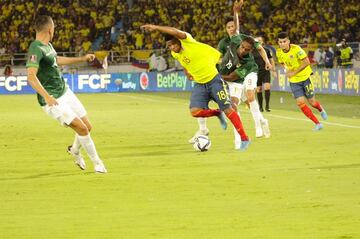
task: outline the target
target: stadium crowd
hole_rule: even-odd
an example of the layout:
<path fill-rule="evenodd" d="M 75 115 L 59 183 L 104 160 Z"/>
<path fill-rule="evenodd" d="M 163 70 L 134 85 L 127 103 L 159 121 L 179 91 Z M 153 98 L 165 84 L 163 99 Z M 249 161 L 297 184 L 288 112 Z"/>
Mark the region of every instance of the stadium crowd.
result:
<path fill-rule="evenodd" d="M 139 26 L 144 23 L 150 23 L 173 26 L 192 33 L 197 40 L 216 46 L 218 41 L 225 35 L 224 23 L 226 18 L 232 16 L 232 0 L 105 0 L 55 0 L 50 2 L 46 0 L 1 0 L 0 5 L 1 12 L 0 19 L 1 34 L 0 39 L 0 53 L 4 54 L 25 53 L 34 35 L 32 25 L 36 15 L 45 14 L 52 16 L 56 25 L 56 34 L 52 45 L 59 51 L 88 52 L 92 50 L 113 50 L 124 54 L 129 49 L 157 49 L 165 46 L 162 38 L 156 33 L 145 33 L 140 31 Z M 242 32 L 266 36 L 268 44 L 276 44 L 275 39 L 278 32 L 288 29 L 291 40 L 297 43 L 315 43 L 336 42 L 340 39 L 346 38 L 348 42 L 359 41 L 360 37 L 358 12 L 360 12 L 360 5 L 354 0 L 327 1 L 323 0 L 314 1 L 300 0 L 291 1 L 281 0 L 246 0 L 240 19 Z"/>

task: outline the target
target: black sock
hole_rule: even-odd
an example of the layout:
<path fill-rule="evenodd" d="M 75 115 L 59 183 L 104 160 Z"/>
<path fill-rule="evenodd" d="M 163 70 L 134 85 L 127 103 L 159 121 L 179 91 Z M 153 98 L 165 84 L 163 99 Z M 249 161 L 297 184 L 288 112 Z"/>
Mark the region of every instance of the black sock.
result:
<path fill-rule="evenodd" d="M 270 97 L 270 90 L 265 90 L 265 97 L 266 105 L 266 109 L 267 109 L 271 108 L 269 107 Z"/>
<path fill-rule="evenodd" d="M 263 97 L 262 92 L 258 92 L 257 95 L 257 97 L 259 105 L 259 109 L 263 109 Z"/>

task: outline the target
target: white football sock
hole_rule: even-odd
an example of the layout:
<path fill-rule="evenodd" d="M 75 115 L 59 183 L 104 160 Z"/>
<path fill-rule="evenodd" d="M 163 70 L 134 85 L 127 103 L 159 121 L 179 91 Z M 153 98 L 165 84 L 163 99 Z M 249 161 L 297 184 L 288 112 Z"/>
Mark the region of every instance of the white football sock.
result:
<path fill-rule="evenodd" d="M 81 144 L 81 145 L 85 150 L 90 158 L 94 164 L 97 164 L 102 162 L 98 155 L 96 150 L 95 145 L 91 137 L 90 138 L 90 134 L 89 134 L 85 136 L 78 136 L 78 139 Z"/>
<path fill-rule="evenodd" d="M 198 118 L 197 118 L 199 126 L 199 129 L 201 132 L 208 131 L 208 129 L 206 123 L 206 118 L 200 117 Z"/>
<path fill-rule="evenodd" d="M 72 145 L 71 150 L 74 154 L 79 154 L 80 148 L 81 148 L 81 144 L 78 138 L 78 136 L 80 135 L 76 134 L 75 135 L 74 141 Z"/>
<path fill-rule="evenodd" d="M 264 118 L 261 112 L 260 113 L 258 102 L 255 100 L 249 103 L 250 106 L 250 110 L 255 123 L 255 127 L 257 128 L 261 127 L 261 120 L 265 119 Z"/>

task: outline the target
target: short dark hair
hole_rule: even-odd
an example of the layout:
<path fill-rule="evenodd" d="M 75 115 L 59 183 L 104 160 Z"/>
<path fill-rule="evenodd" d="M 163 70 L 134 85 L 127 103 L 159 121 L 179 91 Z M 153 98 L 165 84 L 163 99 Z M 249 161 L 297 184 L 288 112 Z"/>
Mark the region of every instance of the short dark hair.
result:
<path fill-rule="evenodd" d="M 255 39 L 253 37 L 247 36 L 243 38 L 242 41 L 246 41 L 247 42 L 253 46 L 254 46 L 255 42 Z"/>
<path fill-rule="evenodd" d="M 277 38 L 280 39 L 288 38 L 288 36 L 287 32 L 282 32 L 278 33 L 278 34 Z"/>
<path fill-rule="evenodd" d="M 225 24 L 226 26 L 229 22 L 234 21 L 234 18 L 232 17 L 227 17 L 225 20 Z"/>
<path fill-rule="evenodd" d="M 45 15 L 41 15 L 37 17 L 35 21 L 34 26 L 36 32 L 40 32 L 44 30 L 47 25 L 51 23 L 52 19 L 50 16 Z"/>
<path fill-rule="evenodd" d="M 165 34 L 164 37 L 165 38 L 165 42 L 172 41 L 170 42 L 175 43 L 181 45 L 181 43 L 179 39 L 174 36 L 169 34 Z"/>
<path fill-rule="evenodd" d="M 164 38 L 166 42 L 174 39 L 175 37 L 169 34 L 165 34 L 164 37 Z"/>

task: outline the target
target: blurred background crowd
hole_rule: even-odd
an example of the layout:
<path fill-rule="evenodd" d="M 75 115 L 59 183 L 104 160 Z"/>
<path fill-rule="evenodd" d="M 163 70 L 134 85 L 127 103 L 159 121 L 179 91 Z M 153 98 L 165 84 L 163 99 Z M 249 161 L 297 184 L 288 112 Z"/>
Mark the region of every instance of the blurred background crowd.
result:
<path fill-rule="evenodd" d="M 224 24 L 226 19 L 232 16 L 232 0 L 51 0 L 0 0 L 0 14 L 0 54 L 26 53 L 30 42 L 34 39 L 35 33 L 32 26 L 37 15 L 42 14 L 50 15 L 54 20 L 56 28 L 53 43 L 58 52 L 73 52 L 82 53 L 99 50 L 114 51 L 121 55 L 125 54 L 130 49 L 158 49 L 164 47 L 164 39 L 157 33 L 145 33 L 140 30 L 139 26 L 145 23 L 173 26 L 189 32 L 198 40 L 209 44 L 215 47 L 220 39 L 226 35 Z M 276 36 L 278 32 L 285 30 L 289 32 L 292 42 L 299 44 L 304 43 L 330 43 L 334 44 L 345 38 L 347 42 L 360 41 L 359 19 L 360 5 L 357 0 L 342 0 L 336 1 L 320 0 L 316 1 L 304 0 L 246 0 L 240 18 L 242 32 L 256 36 L 261 35 L 265 36 L 268 44 L 276 44 Z"/>

